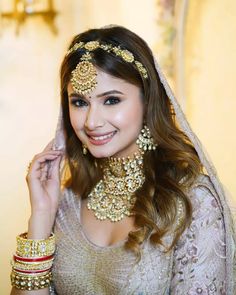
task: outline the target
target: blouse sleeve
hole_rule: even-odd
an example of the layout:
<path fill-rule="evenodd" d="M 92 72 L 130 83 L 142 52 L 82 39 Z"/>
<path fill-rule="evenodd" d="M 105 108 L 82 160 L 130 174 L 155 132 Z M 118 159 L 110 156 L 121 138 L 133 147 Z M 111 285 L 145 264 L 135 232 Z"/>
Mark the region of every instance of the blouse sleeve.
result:
<path fill-rule="evenodd" d="M 226 256 L 224 219 L 219 205 L 210 190 L 206 187 L 200 184 L 191 191 L 191 198 L 193 209 L 193 215 L 191 224 L 182 235 L 175 248 L 174 254 L 173 269 L 171 284 L 171 290 L 170 294 L 178 295 L 182 294 L 191 295 L 226 294 L 225 286 L 226 280 Z"/>

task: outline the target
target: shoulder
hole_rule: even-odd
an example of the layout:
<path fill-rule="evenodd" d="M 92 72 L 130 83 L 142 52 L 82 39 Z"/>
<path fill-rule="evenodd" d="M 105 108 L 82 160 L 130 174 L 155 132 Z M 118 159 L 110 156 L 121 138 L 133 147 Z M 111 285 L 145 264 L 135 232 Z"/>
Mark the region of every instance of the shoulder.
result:
<path fill-rule="evenodd" d="M 224 244 L 225 238 L 225 218 L 221 202 L 220 202 L 212 184 L 209 177 L 205 175 L 200 175 L 195 181 L 187 193 L 192 206 L 192 215 L 191 222 L 182 234 L 179 239 L 176 245 L 176 250 L 186 246 L 190 243 L 194 243 L 203 245 L 205 243 L 207 244 L 209 240 L 214 243 L 216 238 Z"/>
<path fill-rule="evenodd" d="M 212 243 L 212 249 L 221 241 L 223 246 L 225 242 L 225 218 L 221 203 L 220 202 L 212 184 L 208 176 L 204 175 L 200 175 L 196 180 L 187 193 L 192 205 L 192 219 L 190 224 L 185 230 L 177 243 L 177 249 L 189 244 L 190 243 L 200 244 L 202 246 L 208 244 L 210 247 L 209 241 L 213 242 Z"/>
<path fill-rule="evenodd" d="M 209 290 L 213 290 L 218 293 L 225 288 L 226 258 L 226 236 L 224 215 L 221 203 L 208 176 L 204 175 L 200 175 L 189 190 L 188 195 L 192 205 L 193 211 L 191 223 L 185 230 L 180 237 L 175 246 L 174 252 L 173 271 L 173 275 L 171 285 L 173 294 L 197 294 L 199 290 L 203 294 L 208 294 Z"/>
<path fill-rule="evenodd" d="M 207 175 L 201 174 L 195 181 L 193 185 L 191 187 L 188 192 L 188 195 L 192 205 L 193 211 L 193 220 L 195 220 L 201 217 L 208 217 L 208 220 L 210 217 L 214 218 L 218 218 L 223 217 L 223 210 L 222 205 L 214 188 L 213 184 L 212 184 L 210 179 Z"/>
<path fill-rule="evenodd" d="M 201 196 L 203 192 L 204 193 L 205 191 L 205 195 L 207 193 L 209 194 L 207 195 L 215 198 L 217 194 L 216 193 L 213 185 L 208 175 L 202 174 L 200 174 L 195 180 L 188 192 L 189 195 L 191 199 L 197 197 Z"/>
<path fill-rule="evenodd" d="M 194 250 L 190 256 L 193 261 L 196 255 L 199 262 L 199 257 L 206 259 L 206 262 L 210 257 L 212 258 L 220 254 L 221 257 L 225 257 L 225 228 L 224 215 L 221 204 L 218 199 L 217 194 L 208 176 L 204 175 L 200 175 L 189 190 L 188 195 L 192 205 L 192 217 L 190 225 L 185 230 L 180 237 L 175 248 L 177 257 L 190 249 Z"/>

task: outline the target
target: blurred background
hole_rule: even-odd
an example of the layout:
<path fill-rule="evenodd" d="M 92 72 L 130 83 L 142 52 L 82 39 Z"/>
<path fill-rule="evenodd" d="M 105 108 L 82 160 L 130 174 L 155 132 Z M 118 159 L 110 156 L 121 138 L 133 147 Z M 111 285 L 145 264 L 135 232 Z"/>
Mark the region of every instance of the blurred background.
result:
<path fill-rule="evenodd" d="M 203 143 L 217 169 L 221 180 L 236 202 L 236 137 L 235 131 L 236 101 L 235 97 L 236 71 L 236 0 L 230 0 L 122 0 L 6 0 L 1 0 L 0 5 L 0 131 L 1 147 L 0 152 L 1 168 L 0 177 L 1 181 L 0 200 L 2 205 L 0 216 L 0 294 L 10 294 L 9 272 L 11 255 L 15 250 L 15 236 L 27 229 L 27 223 L 30 212 L 30 207 L 25 179 L 27 166 L 34 154 L 39 152 L 53 138 L 57 120 L 59 101 L 59 72 L 60 64 L 70 41 L 74 35 L 86 29 L 111 24 L 124 25 L 145 39 L 153 50 L 167 77 L 194 130 Z"/>

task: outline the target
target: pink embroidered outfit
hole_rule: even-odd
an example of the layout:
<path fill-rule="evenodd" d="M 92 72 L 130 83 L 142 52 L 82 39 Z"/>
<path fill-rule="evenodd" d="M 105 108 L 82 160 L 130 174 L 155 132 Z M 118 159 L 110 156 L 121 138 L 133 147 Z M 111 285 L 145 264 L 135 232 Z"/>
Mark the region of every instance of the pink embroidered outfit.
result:
<path fill-rule="evenodd" d="M 86 235 L 80 222 L 80 198 L 67 189 L 62 199 L 56 220 L 55 229 L 57 249 L 53 270 L 53 278 L 56 294 L 82 294 L 86 295 L 97 294 L 104 294 L 108 295 L 117 294 L 134 294 L 138 295 L 145 294 L 180 294 L 226 294 L 226 282 L 227 278 L 226 265 L 225 229 L 223 212 L 218 203 L 215 192 L 210 181 L 207 176 L 200 176 L 189 193 L 193 206 L 193 220 L 190 226 L 181 237 L 176 246 L 170 253 L 164 253 L 160 247 L 151 245 L 149 239 L 142 244 L 142 257 L 140 262 L 136 263 L 136 255 L 123 249 L 124 241 L 109 247 L 100 247 L 92 243 Z M 171 241 L 171 235 L 165 238 L 165 242 Z"/>

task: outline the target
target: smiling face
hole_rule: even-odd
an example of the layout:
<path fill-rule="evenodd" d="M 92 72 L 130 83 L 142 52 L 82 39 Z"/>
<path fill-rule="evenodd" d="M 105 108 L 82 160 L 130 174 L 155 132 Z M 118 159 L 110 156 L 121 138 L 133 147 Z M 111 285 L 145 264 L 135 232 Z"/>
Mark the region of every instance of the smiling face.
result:
<path fill-rule="evenodd" d="M 144 106 L 140 91 L 140 88 L 121 79 L 117 78 L 97 69 L 97 86 L 92 92 L 85 96 L 80 96 L 74 92 L 71 84 L 68 85 L 69 108 L 70 120 L 73 128 L 77 136 L 82 143 L 86 145 L 91 154 L 96 158 L 102 158 L 111 156 L 116 157 L 126 157 L 138 151 L 136 141 L 143 125 L 143 120 Z"/>

